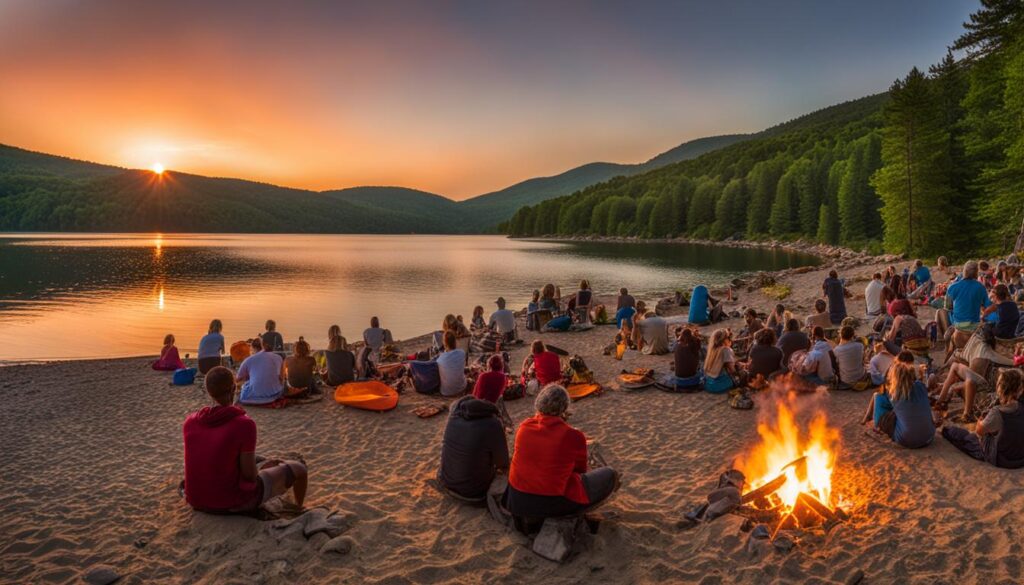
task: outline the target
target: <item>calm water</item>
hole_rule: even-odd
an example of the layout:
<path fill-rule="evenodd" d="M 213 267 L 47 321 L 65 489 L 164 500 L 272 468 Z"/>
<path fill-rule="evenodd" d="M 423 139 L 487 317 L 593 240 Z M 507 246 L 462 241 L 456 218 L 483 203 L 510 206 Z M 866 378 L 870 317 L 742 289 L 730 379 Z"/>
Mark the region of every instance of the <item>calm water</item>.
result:
<path fill-rule="evenodd" d="M 515 309 L 525 306 L 532 290 L 549 281 L 561 286 L 564 295 L 575 290 L 580 278 L 588 278 L 599 294 L 612 293 L 624 285 L 639 297 L 689 287 L 698 282 L 720 283 L 742 272 L 775 269 L 817 263 L 813 257 L 772 250 L 745 250 L 699 246 L 643 244 L 563 243 L 512 240 L 496 236 L 178 235 L 94 234 L 0 234 L 0 361 L 145 355 L 158 353 L 164 334 L 174 332 L 180 350 L 193 353 L 211 318 L 221 318 L 228 343 L 260 333 L 265 319 L 273 318 L 288 342 L 303 336 L 316 347 L 324 347 L 327 328 L 336 322 L 350 341 L 358 340 L 373 314 L 400 339 L 435 331 L 446 313 L 462 314 L 468 320 L 475 305 L 482 305 L 489 315 L 499 294 Z"/>

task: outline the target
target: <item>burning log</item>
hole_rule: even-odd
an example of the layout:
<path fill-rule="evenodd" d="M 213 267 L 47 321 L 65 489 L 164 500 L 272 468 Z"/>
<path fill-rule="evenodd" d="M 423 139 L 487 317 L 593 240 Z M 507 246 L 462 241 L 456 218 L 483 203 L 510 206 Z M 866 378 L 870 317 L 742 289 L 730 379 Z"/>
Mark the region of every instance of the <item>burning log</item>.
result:
<path fill-rule="evenodd" d="M 785 471 L 790 468 L 796 468 L 798 476 L 806 474 L 806 456 L 802 456 L 783 467 L 779 476 L 765 484 L 743 495 L 741 499 L 741 504 L 755 502 L 766 497 L 775 492 L 785 484 L 787 480 Z"/>

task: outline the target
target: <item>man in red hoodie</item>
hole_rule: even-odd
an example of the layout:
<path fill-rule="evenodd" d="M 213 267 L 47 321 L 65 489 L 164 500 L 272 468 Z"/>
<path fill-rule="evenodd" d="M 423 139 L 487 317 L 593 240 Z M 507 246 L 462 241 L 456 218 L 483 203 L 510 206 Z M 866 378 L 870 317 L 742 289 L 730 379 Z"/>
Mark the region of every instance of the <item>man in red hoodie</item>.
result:
<path fill-rule="evenodd" d="M 205 383 L 207 391 L 216 404 L 202 409 L 189 415 L 183 426 L 185 465 L 185 496 L 188 503 L 196 510 L 214 513 L 233 513 L 254 511 L 270 498 L 284 494 L 288 489 L 292 489 L 296 503 L 301 509 L 307 488 L 307 469 L 303 462 L 273 460 L 265 461 L 257 468 L 255 451 L 257 436 L 256 424 L 243 409 L 232 404 L 235 387 L 234 375 L 228 368 L 217 366 L 206 374 Z"/>
<path fill-rule="evenodd" d="M 588 453 L 587 440 L 583 433 L 566 423 L 567 412 L 570 399 L 565 389 L 556 383 L 543 388 L 535 400 L 536 415 L 522 422 L 517 432 L 509 476 L 509 485 L 504 501 L 512 515 L 519 518 L 534 519 L 581 514 L 605 502 L 619 488 L 619 474 L 609 467 L 601 467 L 588 471 Z"/>

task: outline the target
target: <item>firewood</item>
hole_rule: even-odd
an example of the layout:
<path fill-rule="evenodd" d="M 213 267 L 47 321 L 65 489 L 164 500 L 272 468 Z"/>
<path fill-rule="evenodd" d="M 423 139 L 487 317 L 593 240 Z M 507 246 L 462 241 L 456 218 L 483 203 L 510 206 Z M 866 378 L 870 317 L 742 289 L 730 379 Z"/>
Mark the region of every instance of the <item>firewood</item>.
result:
<path fill-rule="evenodd" d="M 782 474 L 769 482 L 745 494 L 741 498 L 741 504 L 752 502 L 765 497 L 777 491 L 787 480 L 786 474 Z"/>

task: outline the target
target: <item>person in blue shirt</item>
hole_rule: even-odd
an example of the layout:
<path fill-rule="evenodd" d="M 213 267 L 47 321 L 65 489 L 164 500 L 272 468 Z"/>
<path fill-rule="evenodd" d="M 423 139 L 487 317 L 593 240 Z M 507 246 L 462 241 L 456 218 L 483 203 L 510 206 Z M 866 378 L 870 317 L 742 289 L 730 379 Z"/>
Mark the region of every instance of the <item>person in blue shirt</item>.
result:
<path fill-rule="evenodd" d="M 928 445 L 934 440 L 935 428 L 926 387 L 916 376 L 913 354 L 905 351 L 900 353 L 890 368 L 886 377 L 886 388 L 882 391 L 876 392 L 869 403 L 868 411 L 863 422 L 873 422 L 876 430 L 888 436 L 899 445 L 909 448 L 920 448 Z"/>
<path fill-rule="evenodd" d="M 1010 297 L 1009 288 L 1004 284 L 998 284 L 993 289 L 993 295 L 995 299 L 995 303 L 986 308 L 983 312 L 986 320 L 994 323 L 994 333 L 997 338 L 1006 339 L 1014 339 L 1020 319 L 1019 307 Z"/>
<path fill-rule="evenodd" d="M 925 266 L 921 260 L 915 260 L 914 269 L 911 275 L 911 280 L 915 283 L 913 288 L 906 298 L 913 300 L 929 296 L 934 288 L 934 283 L 931 278 L 931 273 L 928 267 Z"/>
<path fill-rule="evenodd" d="M 976 261 L 965 262 L 962 272 L 962 278 L 949 286 L 946 293 L 947 305 L 952 307 L 947 316 L 951 327 L 963 329 L 972 329 L 980 322 L 982 310 L 991 304 L 988 293 L 984 285 L 978 281 L 979 266 Z"/>
<path fill-rule="evenodd" d="M 707 325 L 721 320 L 722 308 L 718 300 L 711 297 L 706 286 L 701 284 L 694 287 L 690 299 L 690 304 L 688 316 L 688 323 L 698 325 Z"/>

